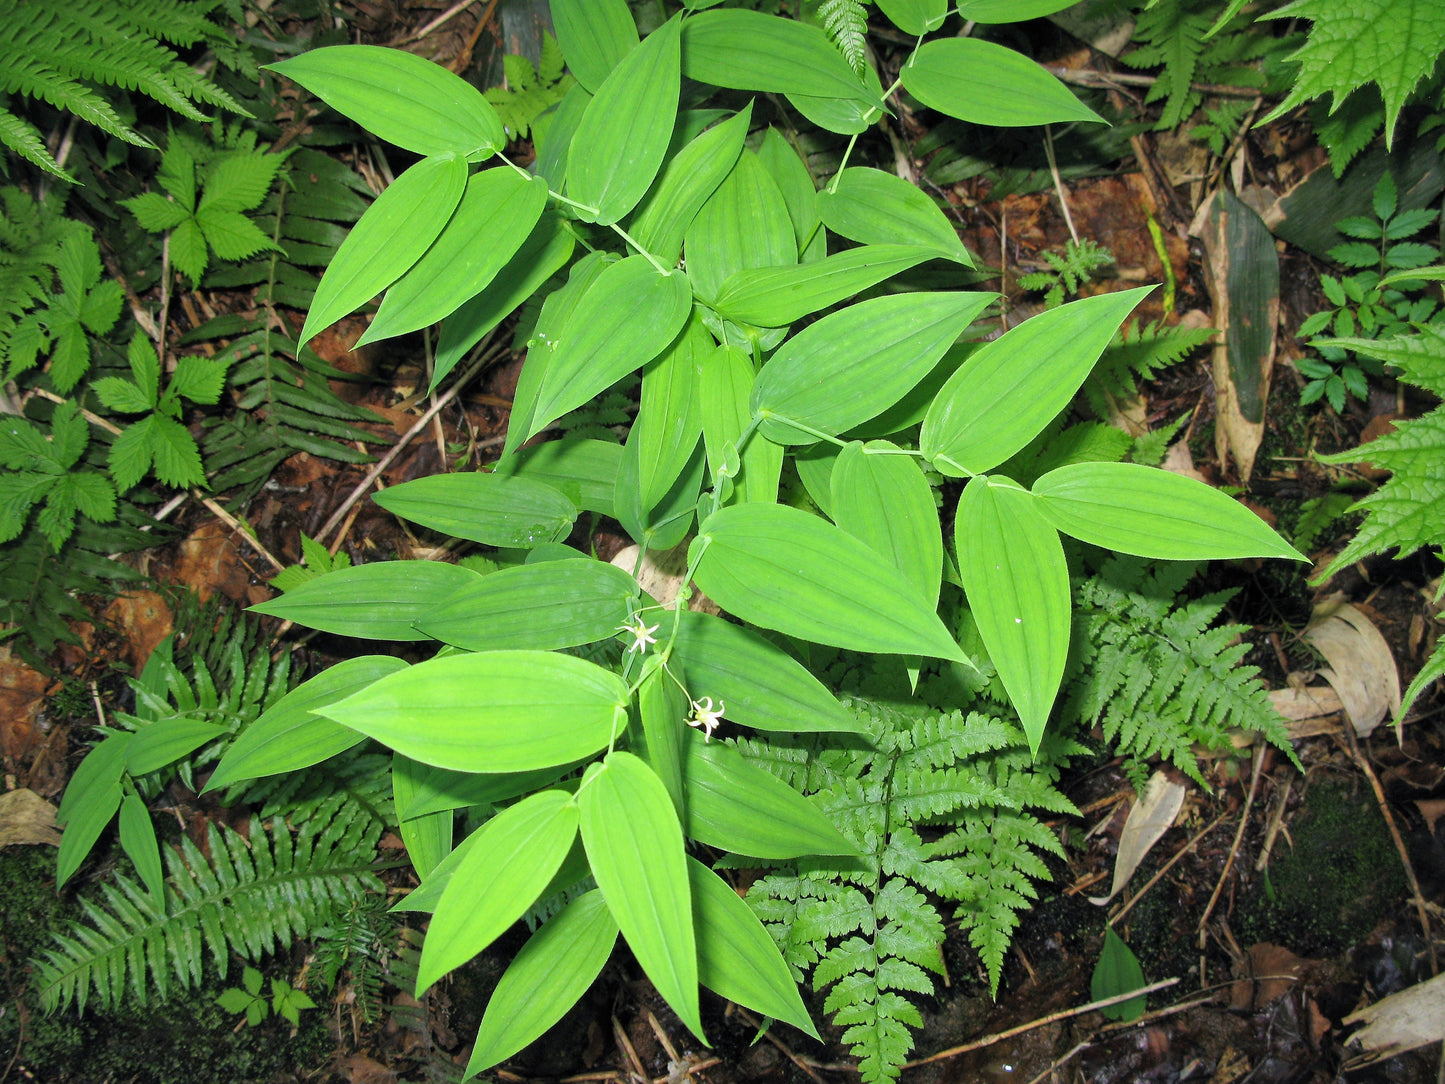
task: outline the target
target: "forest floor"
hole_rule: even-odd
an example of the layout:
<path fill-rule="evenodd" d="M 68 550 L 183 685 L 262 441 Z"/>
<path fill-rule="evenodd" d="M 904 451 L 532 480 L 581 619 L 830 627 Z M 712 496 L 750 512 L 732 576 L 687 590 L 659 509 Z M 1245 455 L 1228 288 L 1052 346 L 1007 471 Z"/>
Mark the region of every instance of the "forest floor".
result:
<path fill-rule="evenodd" d="M 941 982 L 902 1078 L 905 1084 L 1175 1081 L 1270 1084 L 1341 1081 L 1423 1084 L 1445 1080 L 1439 1044 L 1375 1063 L 1347 1047 L 1349 1014 L 1436 973 L 1445 942 L 1445 703 L 1439 690 L 1422 696 L 1402 727 L 1352 725 L 1303 632 L 1322 605 L 1348 603 L 1362 620 L 1346 654 L 1330 658 L 1333 685 L 1352 682 L 1385 706 L 1418 669 L 1438 634 L 1432 589 L 1441 568 L 1426 559 L 1364 562 L 1319 585 L 1309 575 L 1241 561 L 1209 571 L 1207 589 L 1239 588 L 1226 617 L 1250 628 L 1251 654 L 1288 718 L 1304 774 L 1272 749 L 1246 746 L 1206 764 L 1210 790 L 1188 783 L 1180 810 L 1108 908 L 1088 899 L 1106 896 L 1135 794 L 1118 762 L 1099 761 L 1061 784 L 1082 815 L 1054 822 L 1067 854 L 1020 930 L 995 1002 L 967 938 L 951 929 Z M 271 596 L 266 579 L 300 558 L 299 537 L 340 516 L 331 544 L 361 563 L 378 556 L 428 557 L 431 544 L 365 498 L 367 492 L 446 469 L 461 454 L 484 462 L 503 434 L 522 355 L 504 348 L 423 425 L 424 349 L 414 336 L 359 355 L 345 349 L 365 324 L 359 317 L 329 331 L 317 350 L 335 365 L 370 377 L 359 402 L 386 420 L 396 454 L 379 474 L 302 454 L 286 461 L 246 514 L 254 539 L 192 501 L 175 513 L 181 540 L 138 555 L 155 588 L 98 604 L 96 619 L 41 672 L 0 651 L 0 739 L 7 784 L 57 802 L 99 713 L 124 705 L 125 682 L 172 629 L 178 587 L 248 606 Z M 395 990 L 379 1020 L 363 1022 L 346 1003 L 325 1005 L 298 1034 L 274 1020 L 242 1037 L 221 1014 L 134 1013 L 83 1025 L 42 1020 L 24 1000 L 25 962 L 58 913 L 47 846 L 0 850 L 0 957 L 10 998 L 0 1012 L 21 1018 L 15 1050 L 0 1049 L 0 1080 L 162 1080 L 155 1044 L 176 1044 L 179 1031 L 275 1046 L 276 1058 L 225 1069 L 227 1079 L 379 1082 L 436 1078 L 464 1061 L 486 997 L 520 938 L 507 937 L 431 995 L 422 1027 Z M 1110 171 L 1000 198 L 988 173 L 933 190 L 950 202 L 965 240 L 1024 313 L 1039 300 L 1016 289 L 1016 278 L 1076 236 L 1103 240 L 1116 257 L 1109 275 L 1128 282 L 1177 282 L 1173 318 L 1212 327 L 1228 261 L 1189 228 L 1221 182 L 1267 206 L 1322 169 L 1323 155 L 1285 122 L 1252 131 L 1220 159 L 1166 133 L 1141 132 Z M 1324 303 L 1318 283 L 1323 261 L 1281 241 L 1273 388 L 1247 480 L 1240 475 L 1240 436 L 1221 440 L 1216 424 L 1217 372 L 1207 348 L 1120 404 L 1121 424 L 1187 417 L 1169 462 L 1217 484 L 1242 486 L 1261 515 L 1292 523 L 1301 501 L 1328 493 L 1340 477 L 1312 459 L 1386 431 L 1392 419 L 1429 409 L 1383 377 L 1339 414 L 1322 404 L 1301 407 L 1295 329 Z M 500 1081 L 851 1082 L 858 1079 L 816 997 L 809 1003 L 827 1044 L 760 1022 L 736 1007 L 704 999 L 704 1022 L 715 1047 L 701 1049 L 620 952 L 590 994 L 550 1033 L 495 1074 Z M 1126 935 L 1155 991 L 1139 1020 L 1116 1022 L 1085 1006 L 1105 918 Z M 445 63 L 469 45 L 481 6 L 475 4 L 413 47 Z M 292 634 L 276 648 L 313 667 L 349 654 L 346 643 Z M 182 831 L 228 814 L 186 792 L 168 797 Z M 1080 46 L 1060 49 L 1052 64 L 1077 71 L 1103 65 Z M 605 523 L 581 543 L 606 556 L 627 539 Z M 197 294 L 190 302 L 200 314 L 247 304 L 244 296 Z M 1348 537 L 1343 526 L 1308 554 L 1320 570 Z M 103 1075 L 77 1068 L 102 1047 L 116 1051 Z M 399 28 L 377 14 L 373 40 L 393 41 Z M 926 159 L 899 156 L 928 185 Z M 222 1079 L 193 1059 L 190 1080 Z M 1137 100 L 1140 88 L 1121 84 L 1114 93 Z M 1166 316 L 1157 296 L 1146 320 Z"/>

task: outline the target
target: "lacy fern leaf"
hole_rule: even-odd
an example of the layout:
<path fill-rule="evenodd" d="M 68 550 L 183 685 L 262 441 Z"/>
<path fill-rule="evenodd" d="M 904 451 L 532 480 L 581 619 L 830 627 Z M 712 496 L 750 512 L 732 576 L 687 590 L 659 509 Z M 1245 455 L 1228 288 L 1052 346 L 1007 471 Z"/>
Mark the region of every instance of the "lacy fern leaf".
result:
<path fill-rule="evenodd" d="M 92 993 L 101 1008 L 111 1008 L 126 996 L 145 1006 L 153 989 L 162 998 L 200 984 L 206 955 L 223 978 L 233 953 L 252 961 L 331 922 L 341 910 L 368 893 L 385 891 L 372 868 L 380 827 L 338 799 L 320 815 L 307 821 L 294 837 L 280 818 L 254 826 L 249 839 L 226 827 L 213 824 L 208 829 L 209 860 L 189 838 L 183 838 L 179 850 L 167 849 L 168 881 L 163 906 L 157 906 L 140 885 L 121 873 L 101 887 L 99 899 L 80 899 L 88 922 L 73 922 L 33 964 L 42 1003 L 49 1012 L 74 1004 L 82 1012 Z"/>
<path fill-rule="evenodd" d="M 825 31 L 855 70 L 861 75 L 866 67 L 866 51 L 865 42 L 867 30 L 866 7 L 864 0 L 824 0 L 818 11 L 818 18 L 823 25 Z"/>

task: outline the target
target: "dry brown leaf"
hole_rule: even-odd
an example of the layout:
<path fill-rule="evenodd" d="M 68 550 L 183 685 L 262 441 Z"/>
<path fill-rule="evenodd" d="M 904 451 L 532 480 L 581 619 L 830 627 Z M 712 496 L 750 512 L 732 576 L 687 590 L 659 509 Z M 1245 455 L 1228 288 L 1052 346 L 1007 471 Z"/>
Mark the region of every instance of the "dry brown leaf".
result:
<path fill-rule="evenodd" d="M 45 696 L 50 680 L 12 653 L 10 645 L 0 645 L 0 754 L 17 761 L 28 754 L 45 736 L 36 728 L 36 718 Z"/>
<path fill-rule="evenodd" d="M 58 847 L 62 838 L 55 824 L 55 807 L 30 789 L 20 788 L 0 795 L 0 848 L 14 844 L 46 844 Z"/>
<path fill-rule="evenodd" d="M 1384 1059 L 1445 1038 L 1445 973 L 1387 997 L 1346 1017 L 1344 1024 L 1363 1022 L 1368 1026 L 1350 1037 L 1349 1044 Z"/>
<path fill-rule="evenodd" d="M 642 589 L 664 606 L 671 606 L 686 575 L 688 542 L 684 541 L 672 549 L 665 551 L 648 550 L 635 577 Z M 637 562 L 639 546 L 631 544 L 619 551 L 609 562 L 632 575 Z M 717 605 L 695 588 L 689 607 L 692 611 L 718 615 L 720 611 Z"/>
<path fill-rule="evenodd" d="M 1158 771 L 1148 780 L 1142 793 L 1128 815 L 1120 837 L 1111 891 L 1105 897 L 1090 897 L 1090 902 L 1104 906 L 1123 889 L 1149 850 L 1172 825 L 1182 806 L 1185 793 L 1185 784 L 1170 780 L 1164 772 Z"/>
<path fill-rule="evenodd" d="M 1372 621 L 1356 607 L 1342 601 L 1343 595 L 1335 594 L 1318 603 L 1303 636 L 1330 665 L 1318 671 L 1339 694 L 1345 713 L 1359 736 L 1369 735 L 1389 712 L 1399 713 L 1401 694 L 1397 669 L 1388 645 Z"/>

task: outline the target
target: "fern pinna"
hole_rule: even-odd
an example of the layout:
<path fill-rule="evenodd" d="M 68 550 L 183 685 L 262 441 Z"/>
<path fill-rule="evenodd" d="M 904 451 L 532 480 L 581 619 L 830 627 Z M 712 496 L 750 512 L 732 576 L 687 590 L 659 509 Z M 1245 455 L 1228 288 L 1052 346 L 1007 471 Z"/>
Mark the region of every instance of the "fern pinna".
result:
<path fill-rule="evenodd" d="M 976 712 L 945 711 L 856 699 L 847 702 L 866 726 L 869 742 L 849 746 L 811 736 L 740 739 L 739 752 L 811 797 L 866 857 L 863 862 L 814 857 L 771 872 L 753 884 L 747 899 L 773 935 L 798 978 L 811 968 L 814 989 L 830 988 L 824 1004 L 860 1062 L 864 1083 L 894 1079 L 914 1042 L 908 1028 L 923 1024 L 915 996 L 933 994 L 932 972 L 941 973 L 944 918 L 934 900 L 956 905 L 955 915 L 980 954 L 995 992 L 1018 914 L 1037 895 L 1032 880 L 1048 877 L 1041 853 L 1061 853 L 1058 841 L 1031 811 L 1072 812 L 1072 804 L 1055 788 L 1056 770 L 1046 767 L 1072 752 L 1050 737 L 1033 763 L 1023 733 L 1011 723 Z"/>
<path fill-rule="evenodd" d="M 1064 680 L 1068 691 L 1061 713 L 1086 727 L 1101 726 L 1104 739 L 1128 760 L 1129 775 L 1138 789 L 1148 773 L 1144 763 L 1154 755 L 1168 760 L 1203 786 L 1204 780 L 1193 748 L 1197 743 L 1212 751 L 1230 748 L 1230 728 L 1256 732 L 1294 758 L 1282 718 L 1272 706 L 1256 667 L 1239 665 L 1250 647 L 1239 639 L 1244 625 L 1213 625 L 1235 591 L 1223 591 L 1181 604 L 1179 594 L 1197 567 L 1186 563 L 1154 563 L 1127 556 L 1108 559 L 1097 575 L 1075 583 L 1074 651 Z"/>
<path fill-rule="evenodd" d="M 281 817 L 253 823 L 249 838 L 214 822 L 208 827 L 207 856 L 188 838 L 182 838 L 179 849 L 165 848 L 169 875 L 163 905 L 158 905 L 137 881 L 119 872 L 102 884 L 98 901 L 82 897 L 80 904 L 89 922 L 73 922 L 33 964 L 41 1000 L 48 1012 L 75 1003 L 82 1012 L 92 992 L 102 1009 L 114 1007 L 127 994 L 142 1006 L 147 1003 L 152 982 L 162 1000 L 175 988 L 190 989 L 201 983 L 204 957 L 208 952 L 219 976 L 225 977 L 232 952 L 253 961 L 276 948 L 286 946 L 335 921 L 358 898 L 384 889 L 373 868 L 381 824 L 339 795 L 310 817 L 294 836 Z"/>

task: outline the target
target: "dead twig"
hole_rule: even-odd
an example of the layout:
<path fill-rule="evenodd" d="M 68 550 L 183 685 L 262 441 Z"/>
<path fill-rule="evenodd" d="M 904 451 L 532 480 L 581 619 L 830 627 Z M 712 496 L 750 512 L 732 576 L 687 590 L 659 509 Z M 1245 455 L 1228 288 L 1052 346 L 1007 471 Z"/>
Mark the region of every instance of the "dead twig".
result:
<path fill-rule="evenodd" d="M 903 1068 L 911 1068 L 942 1060 L 991 1045 L 1041 1027 L 1095 1010 L 1124 1002 L 1176 985 L 1181 980 L 1176 977 L 1157 982 L 1133 991 L 1098 1000 L 1072 1009 L 1061 1010 L 1025 1024 L 1001 1031 L 937 1053 L 924 1058 L 904 1063 Z"/>
<path fill-rule="evenodd" d="M 1110 925 L 1119 922 L 1139 900 L 1149 890 L 1179 861 L 1196 846 L 1199 841 L 1221 823 L 1228 815 L 1227 811 L 1222 813 L 1190 839 L 1130 898 L 1126 901 L 1118 912 L 1108 920 Z"/>
<path fill-rule="evenodd" d="M 1250 812 L 1258 787 L 1265 747 L 1256 748 L 1252 763 L 1250 786 L 1237 830 L 1221 874 L 1205 909 L 1199 920 L 1197 928 L 1201 953 L 1207 943 L 1207 923 L 1216 905 L 1231 871 L 1246 828 L 1248 824 Z M 1201 973 L 1201 982 L 1206 977 Z"/>
<path fill-rule="evenodd" d="M 809 1062 L 795 1053 L 769 1030 L 763 1033 L 763 1037 L 770 1042 L 811 1079 L 818 1084 L 824 1084 L 823 1080 L 811 1066 Z M 737 1008 L 737 1012 L 740 1018 L 752 1028 L 761 1028 L 761 1021 L 754 1017 L 745 1010 Z"/>

